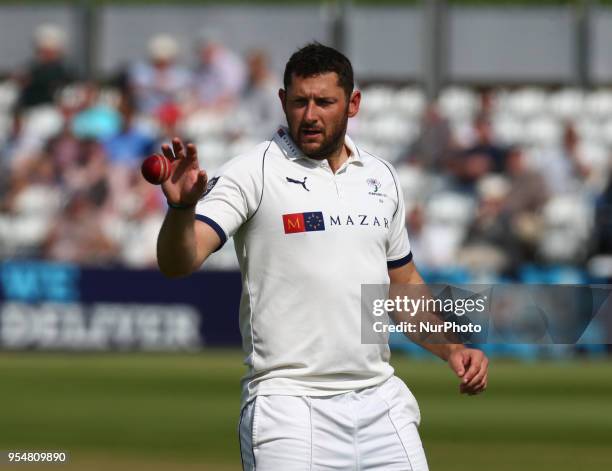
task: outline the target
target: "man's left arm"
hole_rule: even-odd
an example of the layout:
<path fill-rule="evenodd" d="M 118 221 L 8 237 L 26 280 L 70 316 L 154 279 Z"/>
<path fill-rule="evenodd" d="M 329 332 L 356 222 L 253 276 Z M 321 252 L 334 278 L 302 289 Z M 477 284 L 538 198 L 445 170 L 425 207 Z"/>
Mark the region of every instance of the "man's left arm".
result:
<path fill-rule="evenodd" d="M 414 336 L 408 336 L 411 340 L 433 353 L 448 363 L 450 367 L 461 380 L 460 392 L 473 395 L 483 392 L 487 388 L 488 378 L 488 357 L 480 350 L 466 347 L 459 343 L 436 343 L 424 341 Z M 418 272 L 414 263 L 410 262 L 399 267 L 388 269 L 391 285 L 425 285 L 424 281 Z"/>

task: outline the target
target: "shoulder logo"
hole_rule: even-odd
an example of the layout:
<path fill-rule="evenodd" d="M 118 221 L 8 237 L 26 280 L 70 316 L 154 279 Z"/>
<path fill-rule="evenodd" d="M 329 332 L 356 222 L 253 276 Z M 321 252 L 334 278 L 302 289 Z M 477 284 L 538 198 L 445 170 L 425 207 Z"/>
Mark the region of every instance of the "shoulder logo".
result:
<path fill-rule="evenodd" d="M 206 188 L 203 194 L 203 197 L 209 194 L 210 192 L 214 187 L 217 183 L 220 178 L 221 177 L 215 177 L 210 180 L 209 180 Z"/>

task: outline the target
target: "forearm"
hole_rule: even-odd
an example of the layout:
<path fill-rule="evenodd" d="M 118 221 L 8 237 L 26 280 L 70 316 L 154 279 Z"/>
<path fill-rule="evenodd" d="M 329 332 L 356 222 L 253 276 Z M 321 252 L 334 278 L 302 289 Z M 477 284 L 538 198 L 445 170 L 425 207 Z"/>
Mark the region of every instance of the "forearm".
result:
<path fill-rule="evenodd" d="M 421 343 L 417 342 L 420 346 L 434 354 L 446 362 L 450 356 L 454 351 L 461 350 L 467 348 L 462 344 L 435 344 L 424 342 Z"/>
<path fill-rule="evenodd" d="M 389 294 L 390 299 L 400 298 L 398 299 L 410 298 L 423 301 L 423 306 L 427 305 L 427 300 L 432 298 L 431 293 L 424 281 L 412 263 L 410 265 L 389 272 L 391 284 Z M 455 335 L 444 333 L 432 327 L 431 332 L 422 332 L 418 328 L 413 331 L 406 331 L 405 335 L 413 342 L 444 360 L 447 361 L 452 352 L 466 348 Z M 397 323 L 404 322 L 417 326 L 424 324 L 431 326 L 443 325 L 444 321 L 438 313 L 423 309 L 419 309 L 410 313 L 403 311 L 395 311 L 391 316 L 393 321 Z"/>
<path fill-rule="evenodd" d="M 438 313 L 425 310 L 419 310 L 410 314 L 402 312 L 394 313 L 393 319 L 396 323 L 401 322 L 406 322 L 414 326 L 429 325 L 428 331 L 426 332 L 417 327 L 412 331 L 406 331 L 405 334 L 410 340 L 444 360 L 447 361 L 452 352 L 466 348 L 454 334 L 444 333 L 442 329 L 438 328 L 444 326 L 444 321 Z M 420 284 L 418 285 L 405 285 L 393 286 L 395 292 L 394 297 L 400 295 L 424 300 L 431 299 L 431 295 L 425 285 Z"/>
<path fill-rule="evenodd" d="M 178 210 L 169 208 L 159 234 L 157 244 L 157 257 L 158 265 L 162 273 L 169 277 L 178 277 L 188 275 L 198 268 L 198 256 L 197 243 L 195 229 L 195 208 L 191 209 L 182 209 Z"/>

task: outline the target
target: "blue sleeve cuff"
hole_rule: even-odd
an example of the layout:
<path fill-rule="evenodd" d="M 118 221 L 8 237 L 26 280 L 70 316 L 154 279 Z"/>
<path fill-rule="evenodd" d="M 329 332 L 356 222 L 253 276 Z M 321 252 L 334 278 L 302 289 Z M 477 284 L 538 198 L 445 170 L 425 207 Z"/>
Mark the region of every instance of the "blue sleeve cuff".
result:
<path fill-rule="evenodd" d="M 398 268 L 407 264 L 411 262 L 413 257 L 412 252 L 411 252 L 407 255 L 397 260 L 389 261 L 387 261 L 387 265 L 388 269 L 391 269 Z"/>
<path fill-rule="evenodd" d="M 196 220 L 202 221 L 210 226 L 217 234 L 221 240 L 221 244 L 219 246 L 215 251 L 215 252 L 221 249 L 227 240 L 227 236 L 222 228 L 212 219 L 204 215 L 196 214 L 195 216 Z"/>

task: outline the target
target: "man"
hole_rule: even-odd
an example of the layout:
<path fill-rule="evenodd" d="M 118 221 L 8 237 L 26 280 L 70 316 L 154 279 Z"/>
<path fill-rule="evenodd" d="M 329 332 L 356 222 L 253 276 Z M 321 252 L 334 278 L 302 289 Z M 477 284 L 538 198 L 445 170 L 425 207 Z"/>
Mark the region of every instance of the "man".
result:
<path fill-rule="evenodd" d="M 182 97 L 191 82 L 191 74 L 189 70 L 178 63 L 180 51 L 179 43 L 174 36 L 164 33 L 153 36 L 148 42 L 148 50 L 149 56 L 147 61 L 140 61 L 131 65 L 128 71 L 128 83 L 138 111 L 144 113 L 159 115 L 163 110 L 180 104 Z"/>
<path fill-rule="evenodd" d="M 247 82 L 247 69 L 242 58 L 227 47 L 220 40 L 216 31 L 205 30 L 200 33 L 196 47 L 198 58 L 198 65 L 194 71 L 193 84 L 193 97 L 199 107 L 213 109 L 221 109 L 233 106 L 239 98 L 244 89 Z"/>
<path fill-rule="evenodd" d="M 25 72 L 17 74 L 17 78 L 21 85 L 21 90 L 17 105 L 19 112 L 41 105 L 53 104 L 57 92 L 76 78 L 65 62 L 67 36 L 58 26 L 53 24 L 42 24 L 35 29 L 34 36 L 34 42 L 35 56 Z"/>
<path fill-rule="evenodd" d="M 198 268 L 227 238 L 233 235 L 244 283 L 239 320 L 249 371 L 243 380 L 242 406 L 239 429 L 244 470 L 427 470 L 427 465 L 416 427 L 420 419 L 417 403 L 405 384 L 393 375 L 388 346 L 361 343 L 360 302 L 361 284 L 423 283 L 413 264 L 405 224 L 404 202 L 394 170 L 386 163 L 358 148 L 346 134 L 348 119 L 358 113 L 361 95 L 354 87 L 350 61 L 334 49 L 315 43 L 296 51 L 287 63 L 280 98 L 289 126 L 278 130 L 272 140 L 227 163 L 207 185 L 206 173 L 199 169 L 195 147 L 191 143 L 184 148 L 178 139 L 162 147 L 165 155 L 175 159 L 172 177 L 162 185 L 170 207 L 158 239 L 158 261 L 162 272 L 169 276 L 187 275 Z M 446 360 L 462 380 L 461 392 L 475 394 L 487 388 L 487 361 L 482 352 L 457 345 L 430 344 L 427 348 Z"/>

